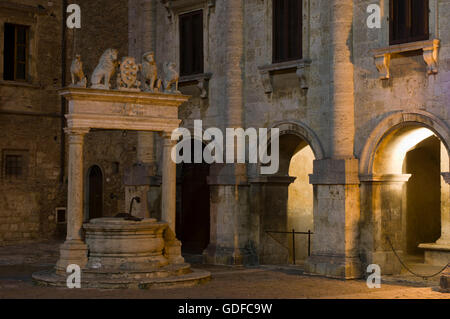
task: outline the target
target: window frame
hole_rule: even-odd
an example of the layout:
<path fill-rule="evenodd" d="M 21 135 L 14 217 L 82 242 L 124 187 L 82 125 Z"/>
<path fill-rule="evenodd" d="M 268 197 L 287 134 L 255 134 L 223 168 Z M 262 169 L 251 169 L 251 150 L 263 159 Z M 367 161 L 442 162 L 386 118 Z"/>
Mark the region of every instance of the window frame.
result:
<path fill-rule="evenodd" d="M 14 150 L 8 149 L 2 151 L 2 171 L 1 169 L 2 174 L 1 174 L 3 179 L 11 181 L 18 180 L 26 180 L 28 177 L 29 166 L 28 168 L 29 161 L 29 157 L 28 159 L 29 151 L 27 150 Z M 22 159 L 21 174 L 19 175 L 11 175 L 7 174 L 7 157 L 9 157 L 10 156 L 20 156 Z"/>
<path fill-rule="evenodd" d="M 183 12 L 178 15 L 178 39 L 179 69 L 180 77 L 192 76 L 195 75 L 203 74 L 205 69 L 205 41 L 204 36 L 205 32 L 204 9 L 200 8 L 187 12 Z M 183 56 L 183 49 L 185 49 L 183 45 L 182 32 L 183 23 L 184 23 L 183 19 L 187 17 L 191 17 L 199 15 L 201 22 L 201 33 L 198 37 L 200 40 L 201 46 L 198 51 L 202 56 L 198 57 L 200 65 L 199 70 L 194 70 L 194 67 L 192 65 L 192 72 L 184 72 Z M 195 61 L 196 57 L 193 55 L 191 63 Z M 192 36 L 191 43 L 194 42 L 193 38 Z"/>
<path fill-rule="evenodd" d="M 303 0 L 298 0 L 298 19 L 297 23 L 298 33 L 299 38 L 298 41 L 299 51 L 297 55 L 291 57 L 289 56 L 289 44 L 291 40 L 290 36 L 292 36 L 289 32 L 285 37 L 285 41 L 283 45 L 288 47 L 284 49 L 287 51 L 287 57 L 281 57 L 278 51 L 279 51 L 278 46 L 277 48 L 279 37 L 278 26 L 277 13 L 277 1 L 285 1 L 286 3 L 291 0 L 272 0 L 272 62 L 273 64 L 292 61 L 299 60 L 303 59 L 304 53 L 303 54 L 304 46 L 304 36 L 303 31 L 304 27 L 303 10 Z M 289 19 L 284 19 L 285 23 L 284 28 L 284 32 L 289 29 Z"/>
<path fill-rule="evenodd" d="M 426 13 L 424 13 L 424 28 L 425 34 L 416 36 L 411 36 L 411 30 L 413 25 L 412 0 L 408 0 L 408 10 L 407 19 L 409 19 L 409 25 L 408 34 L 406 38 L 402 38 L 394 39 L 395 26 L 395 22 L 398 18 L 394 14 L 394 0 L 389 0 L 389 45 L 393 45 L 409 43 L 420 41 L 429 40 L 431 35 L 430 28 L 431 19 L 430 18 L 430 0 L 422 0 L 426 2 Z"/>
<path fill-rule="evenodd" d="M 29 65 L 30 61 L 29 57 L 30 47 L 30 33 L 31 27 L 27 25 L 12 23 L 5 22 L 3 26 L 3 42 L 4 40 L 3 49 L 4 54 L 3 57 L 3 78 L 2 80 L 6 81 L 25 82 L 29 82 Z M 13 70 L 13 78 L 6 78 L 5 70 L 6 58 L 6 45 L 5 41 L 6 37 L 6 31 L 7 25 L 14 27 L 13 63 L 14 67 Z M 18 44 L 18 34 L 19 28 L 23 28 L 25 33 L 25 44 Z M 18 61 L 18 49 L 19 45 L 23 46 L 25 50 L 24 55 L 24 61 Z M 17 74 L 18 65 L 19 63 L 24 65 L 24 78 L 19 78 Z"/>

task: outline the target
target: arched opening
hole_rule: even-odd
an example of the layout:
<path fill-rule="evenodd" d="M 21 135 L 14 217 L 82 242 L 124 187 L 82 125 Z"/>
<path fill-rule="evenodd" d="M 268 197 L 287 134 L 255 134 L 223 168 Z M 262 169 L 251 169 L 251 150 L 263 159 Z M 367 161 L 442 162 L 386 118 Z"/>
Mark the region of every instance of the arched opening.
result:
<path fill-rule="evenodd" d="M 103 217 L 103 174 L 99 166 L 95 165 L 88 170 L 87 189 L 87 210 L 86 214 L 87 220 L 90 220 Z"/>
<path fill-rule="evenodd" d="M 362 195 L 362 216 L 363 220 L 362 241 L 371 252 L 367 262 L 381 265 L 385 274 L 401 272 L 401 267 L 392 249 L 391 244 L 403 261 L 413 265 L 423 263 L 439 266 L 443 260 L 450 261 L 449 256 L 441 258 L 439 262 L 434 256 L 437 243 L 450 243 L 450 237 L 446 235 L 444 229 L 450 226 L 445 215 L 448 209 L 449 188 L 440 174 L 448 172 L 449 161 L 448 152 L 443 139 L 432 127 L 418 122 L 401 122 L 386 132 L 380 139 L 373 154 L 370 174 L 363 178 Z M 437 254 L 442 257 L 442 251 Z"/>
<path fill-rule="evenodd" d="M 419 143 L 406 153 L 405 159 L 403 165 L 403 172 L 412 175 L 406 184 L 406 197 L 404 222 L 405 236 L 405 253 L 410 256 L 424 257 L 424 250 L 419 248 L 419 245 L 425 243 L 434 243 L 441 237 L 441 170 L 440 161 L 441 143 L 435 135 L 433 135 Z"/>
<path fill-rule="evenodd" d="M 191 163 L 183 163 L 178 165 L 177 170 L 178 181 L 177 184 L 177 203 L 176 230 L 177 237 L 182 243 L 182 250 L 183 254 L 194 255 L 201 255 L 210 243 L 210 191 L 207 179 L 209 173 L 210 165 L 204 162 L 202 158 L 202 163 L 194 163 L 194 156 L 195 144 L 203 151 L 204 147 L 203 142 L 193 139 L 191 143 L 191 149 L 192 159 Z"/>
<path fill-rule="evenodd" d="M 262 252 L 260 256 L 260 264 L 284 264 L 293 263 L 295 258 L 296 265 L 304 262 L 308 255 L 308 236 L 296 233 L 294 242 L 292 232 L 304 232 L 313 231 L 313 187 L 309 182 L 309 175 L 313 173 L 313 163 L 316 157 L 312 148 L 306 140 L 294 131 L 281 132 L 280 141 L 280 166 L 277 174 L 264 179 L 262 186 L 261 194 L 264 207 L 261 218 L 262 240 Z"/>

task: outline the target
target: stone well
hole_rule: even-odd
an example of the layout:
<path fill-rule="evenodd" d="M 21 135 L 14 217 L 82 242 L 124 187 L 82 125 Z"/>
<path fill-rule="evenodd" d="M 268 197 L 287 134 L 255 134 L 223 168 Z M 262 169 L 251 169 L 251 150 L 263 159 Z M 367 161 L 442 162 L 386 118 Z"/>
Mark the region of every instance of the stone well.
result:
<path fill-rule="evenodd" d="M 209 280 L 211 273 L 204 271 L 192 270 L 189 264 L 183 262 L 179 263 L 169 262 L 165 255 L 166 243 L 164 236 L 165 232 L 168 228 L 168 223 L 158 222 L 154 219 L 146 219 L 142 221 L 129 221 L 119 218 L 101 218 L 93 220 L 89 223 L 84 225 L 86 242 L 89 252 L 87 265 L 82 271 L 81 283 L 83 288 L 149 288 L 155 286 L 191 286 Z M 41 272 L 33 275 L 33 279 L 39 284 L 66 287 L 66 275 L 53 272 Z"/>

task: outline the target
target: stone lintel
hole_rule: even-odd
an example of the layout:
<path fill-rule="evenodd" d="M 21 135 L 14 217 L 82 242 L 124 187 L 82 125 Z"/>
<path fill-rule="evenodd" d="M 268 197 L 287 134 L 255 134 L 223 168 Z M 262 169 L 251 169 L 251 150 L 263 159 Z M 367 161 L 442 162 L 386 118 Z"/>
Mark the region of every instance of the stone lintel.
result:
<path fill-rule="evenodd" d="M 112 90 L 87 88 L 67 87 L 59 90 L 58 93 L 69 101 L 75 100 L 80 101 L 126 103 L 153 106 L 151 105 L 166 106 L 173 106 L 177 107 L 189 100 L 190 96 L 178 94 L 158 93 Z"/>
<path fill-rule="evenodd" d="M 314 160 L 314 173 L 310 175 L 310 183 L 314 185 L 359 185 L 360 183 L 358 172 L 358 160 L 353 158 L 349 159 L 334 159 Z"/>

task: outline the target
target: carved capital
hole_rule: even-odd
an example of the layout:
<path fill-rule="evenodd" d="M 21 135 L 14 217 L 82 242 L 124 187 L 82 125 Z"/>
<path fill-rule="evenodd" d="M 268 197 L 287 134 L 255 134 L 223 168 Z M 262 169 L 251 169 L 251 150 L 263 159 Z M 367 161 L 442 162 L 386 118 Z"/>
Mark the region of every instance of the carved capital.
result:
<path fill-rule="evenodd" d="M 83 136 L 89 133 L 90 129 L 88 128 L 87 128 L 70 127 L 66 128 L 65 127 L 64 132 L 68 135 L 78 135 Z"/>
<path fill-rule="evenodd" d="M 90 129 L 86 128 L 75 128 L 69 127 L 71 128 L 65 128 L 64 130 L 65 132 L 68 136 L 68 140 L 69 144 L 83 144 L 84 140 L 84 136 L 88 133 L 89 133 Z"/>
<path fill-rule="evenodd" d="M 388 53 L 384 54 L 375 56 L 375 63 L 379 73 L 380 73 L 380 79 L 384 80 L 390 78 L 390 63 L 391 55 Z"/>
<path fill-rule="evenodd" d="M 437 66 L 438 58 L 439 44 L 439 40 L 434 40 L 432 46 L 424 47 L 423 50 L 423 56 L 424 60 L 427 65 L 427 73 L 428 75 L 437 74 L 438 72 Z"/>

